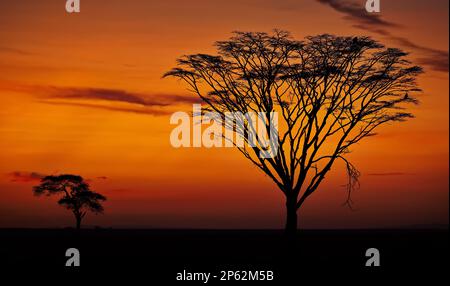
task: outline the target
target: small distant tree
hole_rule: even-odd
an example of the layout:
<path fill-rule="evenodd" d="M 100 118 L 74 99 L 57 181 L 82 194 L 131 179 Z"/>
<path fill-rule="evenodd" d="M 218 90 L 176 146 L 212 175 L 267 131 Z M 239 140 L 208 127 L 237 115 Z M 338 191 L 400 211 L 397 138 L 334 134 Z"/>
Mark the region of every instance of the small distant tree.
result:
<path fill-rule="evenodd" d="M 249 112 L 269 114 L 276 111 L 281 119 L 277 140 L 278 149 L 274 158 L 261 158 L 258 154 L 266 149 L 259 142 L 264 141 L 256 135 L 256 147 L 249 144 L 244 128 L 226 127 L 243 137 L 247 144 L 237 147 L 240 152 L 263 172 L 271 178 L 286 197 L 286 233 L 295 234 L 297 227 L 297 211 L 308 197 L 317 190 L 337 160 L 344 161 L 348 175 L 348 195 L 347 204 L 351 203 L 350 194 L 358 185 L 359 172 L 347 158 L 350 149 L 367 137 L 374 135 L 377 128 L 390 123 L 404 121 L 414 116 L 405 109 L 410 104 L 416 104 L 415 93 L 420 91 L 415 79 L 422 71 L 421 67 L 414 65 L 406 59 L 407 53 L 395 48 L 389 48 L 368 37 L 345 37 L 326 34 L 308 37 L 303 41 L 294 40 L 288 32 L 275 30 L 274 34 L 246 32 L 238 32 L 229 40 L 216 42 L 218 55 L 199 54 L 189 55 L 179 58 L 177 66 L 164 75 L 182 79 L 192 92 L 201 98 L 206 105 L 205 112 L 212 111 L 219 114 L 224 121 L 228 112 L 245 113 Z M 267 131 L 275 123 L 271 120 L 265 120 Z M 247 121 L 240 125 L 253 126 Z"/>
<path fill-rule="evenodd" d="M 106 201 L 106 197 L 98 193 L 91 191 L 88 183 L 86 183 L 82 177 L 77 175 L 63 174 L 64 175 L 52 176 L 47 176 L 41 179 L 41 183 L 37 186 L 33 187 L 33 193 L 38 196 L 43 195 L 62 195 L 61 199 L 57 203 L 72 211 L 76 220 L 76 229 L 80 229 L 82 220 L 88 211 L 95 213 L 103 213 L 104 209 L 101 202 Z"/>

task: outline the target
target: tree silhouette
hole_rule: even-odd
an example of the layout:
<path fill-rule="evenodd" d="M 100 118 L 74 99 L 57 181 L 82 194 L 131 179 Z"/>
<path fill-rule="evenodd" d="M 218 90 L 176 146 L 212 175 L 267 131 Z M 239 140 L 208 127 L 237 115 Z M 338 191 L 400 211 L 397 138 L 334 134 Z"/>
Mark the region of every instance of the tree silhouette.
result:
<path fill-rule="evenodd" d="M 96 213 L 102 213 L 104 209 L 101 202 L 106 200 L 106 197 L 98 193 L 91 191 L 89 185 L 84 181 L 82 177 L 77 175 L 63 174 L 64 175 L 52 176 L 47 176 L 41 179 L 41 183 L 37 186 L 33 187 L 34 194 L 39 196 L 44 194 L 48 196 L 61 193 L 62 197 L 58 202 L 58 204 L 63 206 L 72 211 L 76 220 L 76 228 L 80 229 L 82 220 L 88 211 Z"/>
<path fill-rule="evenodd" d="M 285 230 L 289 234 L 295 234 L 297 227 L 297 211 L 311 194 L 316 191 L 335 162 L 340 159 L 344 162 L 348 176 L 346 203 L 351 206 L 351 192 L 359 186 L 358 178 L 360 173 L 345 155 L 350 152 L 350 147 L 367 137 L 375 134 L 374 130 L 379 126 L 390 122 L 403 121 L 414 116 L 404 110 L 407 103 L 417 104 L 414 94 L 420 91 L 415 80 L 423 70 L 406 60 L 407 53 L 395 48 L 388 48 L 368 37 L 343 37 L 326 34 L 308 37 L 303 41 L 294 40 L 288 32 L 276 30 L 271 34 L 259 32 L 236 32 L 229 40 L 216 42 L 218 55 L 197 54 L 184 56 L 179 59 L 177 66 L 163 76 L 171 76 L 179 78 L 188 84 L 190 90 L 198 95 L 206 104 L 205 112 L 212 111 L 218 113 L 222 122 L 227 112 L 261 112 L 265 114 L 276 111 L 281 119 L 278 129 L 276 157 L 263 159 L 258 154 L 265 149 L 256 133 L 256 147 L 249 145 L 246 129 L 251 125 L 247 117 L 240 126 L 224 126 L 245 139 L 245 146 L 236 146 L 243 155 L 272 179 L 285 196 L 287 215 Z M 267 131 L 275 122 L 267 115 L 264 123 Z"/>

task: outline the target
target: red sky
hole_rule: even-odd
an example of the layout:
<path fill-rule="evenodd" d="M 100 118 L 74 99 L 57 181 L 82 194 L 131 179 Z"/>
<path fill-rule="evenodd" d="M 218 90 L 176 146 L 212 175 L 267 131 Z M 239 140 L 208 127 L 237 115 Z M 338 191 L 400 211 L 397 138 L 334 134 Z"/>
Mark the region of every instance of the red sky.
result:
<path fill-rule="evenodd" d="M 448 224 L 448 137 L 449 133 L 448 44 L 448 0 L 420 1 L 416 0 L 382 1 L 382 14 L 376 19 L 367 17 L 348 2 L 363 6 L 363 1 L 323 0 L 247 1 L 143 1 L 117 1 L 81 0 L 81 14 L 66 14 L 63 1 L 0 1 L 0 167 L 0 227 L 58 227 L 72 224 L 73 216 L 51 200 L 32 196 L 31 188 L 41 174 L 74 173 L 89 179 L 93 189 L 108 196 L 105 215 L 88 217 L 85 224 L 120 227 L 176 227 L 263 228 L 282 227 L 284 223 L 283 197 L 274 184 L 233 149 L 174 149 L 169 142 L 171 111 L 189 109 L 193 99 L 182 83 L 172 79 L 161 79 L 162 74 L 174 66 L 176 57 L 191 53 L 214 53 L 212 42 L 228 38 L 234 30 L 268 32 L 275 28 L 288 30 L 298 39 L 311 35 L 326 33 L 341 35 L 369 35 L 389 46 L 401 48 L 411 53 L 411 60 L 425 67 L 426 73 L 418 80 L 425 93 L 420 96 L 421 104 L 413 109 L 416 118 L 405 123 L 382 127 L 378 136 L 366 140 L 354 148 L 350 158 L 362 173 L 360 190 L 354 193 L 355 211 L 342 206 L 346 194 L 341 185 L 346 181 L 344 167 L 338 164 L 317 192 L 311 196 L 299 213 L 301 226 L 311 228 L 395 227 L 417 225 Z"/>

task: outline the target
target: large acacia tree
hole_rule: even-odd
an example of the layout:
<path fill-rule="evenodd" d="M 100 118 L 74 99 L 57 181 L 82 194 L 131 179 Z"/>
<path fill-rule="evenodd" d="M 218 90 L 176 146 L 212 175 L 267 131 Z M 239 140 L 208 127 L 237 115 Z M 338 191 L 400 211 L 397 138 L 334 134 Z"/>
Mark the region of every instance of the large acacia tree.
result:
<path fill-rule="evenodd" d="M 59 195 L 62 197 L 58 200 L 58 204 L 71 211 L 74 215 L 76 222 L 76 229 L 80 229 L 82 219 L 84 218 L 88 211 L 95 213 L 102 213 L 104 209 L 101 203 L 107 199 L 104 196 L 91 190 L 89 185 L 81 176 L 68 174 L 62 174 L 64 175 L 50 176 L 46 176 L 42 178 L 40 184 L 34 187 L 33 188 L 33 193 L 38 196 L 43 195 Z"/>
<path fill-rule="evenodd" d="M 236 32 L 229 40 L 216 42 L 218 55 L 197 54 L 184 56 L 178 59 L 178 65 L 164 75 L 176 77 L 187 83 L 188 87 L 204 101 L 207 111 L 214 111 L 224 118 L 228 112 L 261 112 L 265 114 L 277 111 L 281 120 L 278 129 L 276 157 L 266 159 L 258 155 L 267 146 L 246 144 L 237 148 L 242 154 L 272 179 L 285 196 L 287 213 L 286 232 L 292 234 L 297 230 L 297 211 L 309 196 L 317 190 L 334 164 L 339 160 L 343 160 L 348 176 L 346 203 L 351 204 L 350 194 L 358 185 L 359 172 L 346 157 L 351 147 L 366 137 L 374 135 L 375 129 L 384 124 L 401 121 L 413 117 L 411 113 L 404 110 L 407 104 L 417 104 L 414 94 L 420 91 L 415 80 L 423 69 L 413 65 L 406 59 L 407 53 L 395 48 L 389 48 L 368 37 L 343 37 L 326 34 L 308 37 L 303 41 L 294 40 L 288 32 L 276 30 L 272 33 Z M 247 138 L 241 128 L 224 126 Z M 264 121 L 267 131 L 274 122 L 270 118 Z M 249 121 L 242 124 L 248 127 Z"/>

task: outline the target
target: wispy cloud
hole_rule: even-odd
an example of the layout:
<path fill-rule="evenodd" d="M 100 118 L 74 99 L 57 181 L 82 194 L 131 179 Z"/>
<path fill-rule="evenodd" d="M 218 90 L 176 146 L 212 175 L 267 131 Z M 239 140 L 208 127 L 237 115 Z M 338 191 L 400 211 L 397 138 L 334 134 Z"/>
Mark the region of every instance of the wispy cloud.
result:
<path fill-rule="evenodd" d="M 432 67 L 435 70 L 444 72 L 448 72 L 449 68 L 449 55 L 448 51 L 438 50 L 423 46 L 418 45 L 406 38 L 393 36 L 391 34 L 390 38 L 398 43 L 403 46 L 407 48 L 413 49 L 422 53 L 423 56 L 419 56 L 417 59 L 418 63 Z"/>
<path fill-rule="evenodd" d="M 33 53 L 20 49 L 12 47 L 4 46 L 0 46 L 0 53 L 9 53 L 21 55 L 26 56 L 33 55 Z"/>
<path fill-rule="evenodd" d="M 33 183 L 38 182 L 47 175 L 38 172 L 32 171 L 34 172 L 18 171 L 14 171 L 12 172 L 6 174 L 6 175 L 9 179 L 11 182 L 22 183 L 28 183 L 32 182 Z M 109 178 L 105 176 L 98 176 L 93 179 L 89 178 L 86 179 L 86 182 L 91 182 L 95 180 L 106 180 Z"/>
<path fill-rule="evenodd" d="M 105 110 L 110 111 L 125 112 L 139 114 L 158 116 L 167 115 L 173 113 L 168 110 L 161 109 L 157 109 L 146 107 L 141 108 L 133 107 L 129 107 L 111 106 L 93 103 L 85 103 L 65 101 L 56 101 L 42 100 L 38 102 L 53 105 L 59 105 L 72 106 L 88 108 L 92 108 Z"/>
<path fill-rule="evenodd" d="M 94 88 L 48 87 L 44 96 L 48 98 L 71 99 L 100 100 L 122 102 L 146 106 L 155 106 L 162 107 L 176 104 L 193 103 L 198 103 L 201 99 L 190 95 L 166 94 L 157 93 L 149 94 L 136 93 L 123 90 L 113 89 Z"/>
<path fill-rule="evenodd" d="M 23 183 L 32 182 L 37 182 L 41 180 L 41 179 L 46 176 L 42 174 L 37 172 L 27 172 L 15 171 L 7 174 L 11 182 L 25 182 Z"/>
<path fill-rule="evenodd" d="M 367 175 L 372 176 L 400 176 L 409 175 L 408 173 L 398 172 L 387 172 L 383 173 L 370 173 Z"/>
<path fill-rule="evenodd" d="M 68 87 L 42 86 L 22 84 L 7 82 L 0 82 L 0 90 L 4 90 L 23 93 L 31 94 L 37 98 L 38 102 L 53 105 L 67 105 L 89 108 L 95 108 L 112 111 L 127 112 L 159 116 L 170 114 L 169 107 L 176 105 L 198 103 L 202 102 L 199 98 L 188 94 L 141 93 L 118 89 L 97 88 L 85 87 Z"/>
<path fill-rule="evenodd" d="M 366 25 L 371 28 L 378 27 L 376 28 L 385 27 L 399 27 L 399 25 L 395 23 L 387 21 L 383 19 L 377 14 L 371 13 L 370 15 L 365 9 L 365 5 L 360 1 L 356 2 L 347 0 L 316 0 L 323 4 L 328 5 L 337 11 L 345 14 L 345 18 L 361 25 Z"/>
<path fill-rule="evenodd" d="M 408 49 L 414 50 L 419 53 L 417 60 L 419 64 L 425 65 L 436 71 L 448 72 L 449 60 L 449 52 L 431 48 L 414 43 L 406 38 L 398 36 L 390 32 L 385 28 L 397 28 L 402 26 L 399 24 L 385 20 L 377 14 L 369 13 L 366 12 L 364 3 L 360 1 L 356 2 L 351 0 L 315 0 L 322 4 L 330 6 L 331 8 L 344 15 L 344 18 L 350 21 L 355 28 L 363 29 L 385 37 Z"/>

